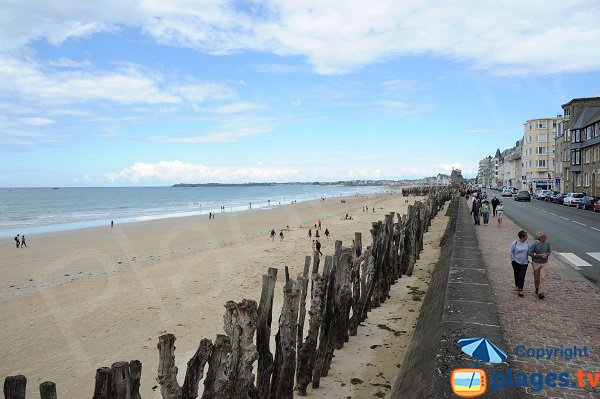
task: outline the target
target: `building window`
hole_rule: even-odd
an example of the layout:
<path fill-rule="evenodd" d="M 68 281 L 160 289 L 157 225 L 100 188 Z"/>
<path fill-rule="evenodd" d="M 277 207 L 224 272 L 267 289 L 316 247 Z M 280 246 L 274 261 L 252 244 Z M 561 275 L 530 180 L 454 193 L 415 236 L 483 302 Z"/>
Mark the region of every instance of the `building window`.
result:
<path fill-rule="evenodd" d="M 596 146 L 593 150 L 593 162 L 597 162 L 598 160 L 598 155 L 600 151 L 600 146 Z"/>
<path fill-rule="evenodd" d="M 543 129 L 547 128 L 547 121 L 538 121 L 537 126 L 538 129 Z"/>
<path fill-rule="evenodd" d="M 581 173 L 577 173 L 576 176 L 576 186 L 582 186 L 582 177 Z"/>
<path fill-rule="evenodd" d="M 538 134 L 537 137 L 537 141 L 540 142 L 547 142 L 548 140 L 548 135 L 546 134 Z"/>
<path fill-rule="evenodd" d="M 589 187 L 590 185 L 590 178 L 589 173 L 585 173 L 584 176 L 584 185 L 585 187 Z"/>
<path fill-rule="evenodd" d="M 536 154 L 541 155 L 546 155 L 547 153 L 547 147 L 536 147 Z"/>
<path fill-rule="evenodd" d="M 588 164 L 591 161 L 590 156 L 590 149 L 586 149 L 584 152 L 584 163 Z"/>
<path fill-rule="evenodd" d="M 547 160 L 536 160 L 536 167 L 545 167 L 547 166 L 546 161 Z"/>
<path fill-rule="evenodd" d="M 593 137 L 592 130 L 592 126 L 590 126 L 586 128 L 586 135 L 585 140 L 589 140 Z"/>

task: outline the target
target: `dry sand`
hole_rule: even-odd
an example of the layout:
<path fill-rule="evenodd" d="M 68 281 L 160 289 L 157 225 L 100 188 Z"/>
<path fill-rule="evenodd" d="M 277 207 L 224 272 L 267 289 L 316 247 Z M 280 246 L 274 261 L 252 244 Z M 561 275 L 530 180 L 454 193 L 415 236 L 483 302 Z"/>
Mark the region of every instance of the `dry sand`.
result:
<path fill-rule="evenodd" d="M 182 383 L 186 363 L 203 337 L 212 339 L 222 331 L 223 306 L 227 300 L 259 299 L 261 278 L 269 265 L 280 269 L 274 303 L 273 334 L 281 307 L 283 267 L 288 265 L 293 276 L 301 272 L 305 256 L 311 253 L 311 241 L 307 237 L 308 227 L 320 220 L 333 234 L 329 240 L 322 237 L 324 255 L 332 253 L 335 240 L 341 240 L 348 246 L 357 230 L 363 233 L 363 245 L 368 244 L 370 223 L 390 211 L 406 213 L 405 199 L 397 195 L 379 194 L 366 197 L 350 197 L 343 205 L 338 198 L 283 206 L 272 209 L 218 214 L 213 221 L 204 216 L 167 219 L 49 234 L 28 236 L 28 248 L 16 250 L 8 238 L 3 242 L 0 263 L 0 338 L 3 343 L 0 353 L 0 378 L 21 373 L 28 378 L 29 397 L 37 397 L 37 384 L 47 380 L 55 381 L 60 398 L 84 398 L 93 395 L 95 368 L 111 365 L 114 361 L 139 359 L 143 365 L 141 392 L 143 398 L 161 398 L 155 382 L 158 357 L 156 346 L 159 335 L 169 331 L 177 337 L 176 361 Z M 421 302 L 414 299 L 426 290 L 432 267 L 439 254 L 438 244 L 448 219 L 439 215 L 425 239 L 425 249 L 412 277 L 403 277 L 392 289 L 392 298 L 371 313 L 365 324 L 344 348 L 336 353 L 329 376 L 322 379 L 320 390 L 307 392 L 309 397 L 366 397 L 390 391 L 384 385 L 391 385 L 411 334 Z M 283 243 L 277 237 L 273 243 L 268 235 L 271 228 L 286 229 Z M 376 213 L 362 214 L 363 205 L 375 206 Z M 355 220 L 343 220 L 346 213 L 351 214 Z"/>

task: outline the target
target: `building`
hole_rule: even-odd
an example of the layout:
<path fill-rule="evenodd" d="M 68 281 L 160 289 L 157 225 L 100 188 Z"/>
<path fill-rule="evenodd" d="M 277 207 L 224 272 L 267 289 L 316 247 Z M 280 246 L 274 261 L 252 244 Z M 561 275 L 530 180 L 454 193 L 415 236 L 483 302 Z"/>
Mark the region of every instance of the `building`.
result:
<path fill-rule="evenodd" d="M 600 106 L 598 107 L 589 107 L 584 109 L 571 129 L 571 162 L 570 166 L 572 177 L 573 191 L 596 195 L 600 192 L 599 186 L 600 164 L 599 160 L 600 142 Z"/>
<path fill-rule="evenodd" d="M 597 193 L 597 185 L 598 175 L 597 162 L 593 162 L 593 150 L 598 151 L 595 146 L 596 140 L 596 127 L 593 115 L 594 111 L 585 111 L 591 108 L 600 107 L 600 97 L 592 97 L 588 98 L 576 98 L 562 105 L 563 113 L 563 138 L 560 144 L 563 155 L 563 166 L 564 192 L 584 192 L 586 187 L 593 188 Z M 590 132 L 593 132 L 592 137 L 588 140 L 588 127 Z M 592 176 L 596 181 L 596 185 L 592 186 L 591 182 Z M 586 154 L 591 157 L 588 163 L 585 158 Z M 590 185 L 586 186 L 586 172 Z M 573 136 L 574 130 L 578 130 L 578 135 Z M 579 160 L 573 158 L 573 156 L 579 156 Z M 582 119 L 581 118 L 584 113 L 587 115 Z M 581 152 L 582 148 L 584 152 L 582 156 Z M 595 172 L 593 169 L 594 165 L 596 168 Z"/>
<path fill-rule="evenodd" d="M 451 174 L 451 183 L 452 187 L 462 187 L 464 183 L 464 181 L 461 170 L 453 168 Z"/>
<path fill-rule="evenodd" d="M 554 172 L 554 155 L 555 151 L 554 140 L 555 132 L 559 118 L 541 118 L 528 120 L 524 124 L 524 132 L 522 150 L 522 177 L 521 188 L 526 189 L 533 190 L 537 188 L 546 189 L 552 189 L 554 186 L 554 180 L 552 176 Z"/>
<path fill-rule="evenodd" d="M 562 193 L 566 192 L 564 175 L 566 170 L 569 170 L 568 166 L 570 161 L 570 144 L 567 151 L 565 144 L 566 136 L 565 138 L 564 121 L 561 114 L 556 117 L 560 119 L 557 123 L 557 127 L 554 138 L 555 157 L 554 172 L 554 190 L 558 191 Z M 565 168 L 565 163 L 568 167 Z"/>

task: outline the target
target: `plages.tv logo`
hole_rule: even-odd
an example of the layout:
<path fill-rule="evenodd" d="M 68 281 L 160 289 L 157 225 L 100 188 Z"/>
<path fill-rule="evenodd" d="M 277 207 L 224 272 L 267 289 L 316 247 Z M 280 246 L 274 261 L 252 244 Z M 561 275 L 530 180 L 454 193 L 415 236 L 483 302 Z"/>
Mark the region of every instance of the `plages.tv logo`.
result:
<path fill-rule="evenodd" d="M 459 346 L 463 352 L 477 360 L 474 368 L 464 368 L 454 369 L 450 378 L 450 382 L 453 393 L 457 396 L 465 398 L 471 398 L 483 395 L 487 389 L 487 383 L 485 371 L 479 368 L 475 368 L 478 364 L 478 362 L 501 363 L 507 359 L 507 355 L 500 349 L 490 341 L 484 338 L 465 338 L 458 341 Z"/>

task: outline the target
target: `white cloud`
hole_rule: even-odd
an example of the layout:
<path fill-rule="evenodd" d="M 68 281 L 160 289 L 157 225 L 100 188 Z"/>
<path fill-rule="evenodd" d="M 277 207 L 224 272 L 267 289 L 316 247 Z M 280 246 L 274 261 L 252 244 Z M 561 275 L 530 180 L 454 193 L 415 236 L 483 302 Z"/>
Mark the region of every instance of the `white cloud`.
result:
<path fill-rule="evenodd" d="M 159 181 L 167 183 L 196 183 L 217 182 L 224 183 L 269 182 L 314 181 L 314 176 L 318 176 L 321 181 L 363 179 L 374 179 L 418 178 L 428 176 L 434 176 L 440 173 L 450 173 L 453 167 L 464 170 L 459 162 L 433 163 L 426 161 L 416 162 L 409 166 L 383 166 L 375 168 L 370 167 L 311 163 L 312 164 L 269 164 L 257 163 L 252 165 L 234 166 L 215 166 L 185 162 L 178 160 L 153 163 L 138 162 L 119 171 L 109 173 L 105 175 L 106 179 L 112 183 L 124 182 L 139 183 L 151 181 Z"/>
<path fill-rule="evenodd" d="M 21 123 L 22 124 L 32 126 L 44 126 L 51 125 L 56 123 L 57 122 L 51 119 L 39 117 L 34 117 L 32 118 L 22 118 L 17 121 Z"/>
<path fill-rule="evenodd" d="M 235 102 L 237 103 L 227 104 L 216 108 L 215 112 L 222 114 L 228 114 L 241 113 L 251 111 L 260 110 L 265 108 L 264 104 L 251 103 L 247 102 Z"/>
<path fill-rule="evenodd" d="M 82 61 L 78 61 L 65 57 L 63 57 L 58 59 L 52 60 L 46 64 L 51 67 L 62 68 L 73 68 L 73 69 L 89 67 L 93 64 L 87 60 Z"/>
<path fill-rule="evenodd" d="M 156 136 L 147 137 L 149 141 L 174 144 L 174 143 L 193 144 L 203 144 L 226 143 L 235 142 L 248 137 L 269 132 L 271 129 L 263 128 L 238 128 L 237 130 L 233 130 L 201 135 L 176 137 Z"/>
<path fill-rule="evenodd" d="M 502 73 L 533 73 L 538 74 L 597 70 L 600 66 L 600 28 L 597 22 L 600 18 L 600 6 L 596 0 L 573 0 L 569 2 L 523 1 L 482 2 L 473 0 L 442 2 L 436 0 L 402 3 L 392 0 L 370 3 L 368 7 L 360 0 L 334 1 L 308 0 L 300 2 L 276 0 L 240 4 L 226 0 L 175 0 L 167 2 L 152 0 L 135 1 L 93 0 L 44 2 L 25 0 L 4 4 L 0 25 L 4 34 L 0 37 L 0 51 L 18 48 L 42 37 L 56 45 L 69 38 L 82 38 L 98 32 L 116 30 L 127 26 L 140 28 L 161 44 L 189 47 L 216 54 L 226 54 L 238 51 L 264 51 L 283 56 L 303 56 L 316 71 L 323 74 L 344 73 L 365 65 L 404 55 L 428 54 L 466 61 L 478 68 L 490 69 Z"/>

